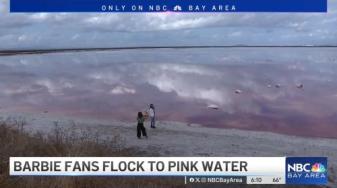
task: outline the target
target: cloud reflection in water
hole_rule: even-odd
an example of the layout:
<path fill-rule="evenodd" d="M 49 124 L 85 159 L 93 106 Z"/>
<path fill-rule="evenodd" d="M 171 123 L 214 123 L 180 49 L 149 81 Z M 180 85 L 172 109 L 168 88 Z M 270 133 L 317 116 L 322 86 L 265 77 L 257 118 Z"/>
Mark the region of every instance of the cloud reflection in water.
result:
<path fill-rule="evenodd" d="M 175 120 L 215 127 L 229 127 L 277 132 L 308 136 L 337 137 L 337 81 L 337 56 L 334 48 L 292 49 L 287 48 L 277 49 L 262 49 L 242 48 L 238 49 L 142 50 L 136 50 L 105 52 L 51 54 L 22 56 L 0 57 L 0 103 L 2 111 L 25 112 L 36 112 L 41 113 L 45 111 L 56 114 L 72 116 L 126 120 L 133 121 L 137 111 L 145 109 L 147 104 L 152 103 L 156 104 L 159 118 L 163 120 Z M 219 106 L 219 110 L 211 110 L 207 108 L 208 104 Z M 304 84 L 304 89 L 297 88 L 296 84 Z M 243 92 L 239 94 L 234 93 L 237 89 Z M 280 84 L 280 88 L 276 88 L 275 84 Z"/>

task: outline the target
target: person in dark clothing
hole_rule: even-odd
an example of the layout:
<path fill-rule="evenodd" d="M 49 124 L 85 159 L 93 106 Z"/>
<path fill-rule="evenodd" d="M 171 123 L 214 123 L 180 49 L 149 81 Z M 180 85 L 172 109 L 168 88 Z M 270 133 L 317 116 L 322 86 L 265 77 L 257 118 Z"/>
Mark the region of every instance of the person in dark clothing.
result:
<path fill-rule="evenodd" d="M 137 136 L 140 140 L 142 134 L 144 136 L 147 138 L 146 130 L 144 126 L 144 123 L 145 119 L 142 112 L 138 112 L 137 121 Z"/>

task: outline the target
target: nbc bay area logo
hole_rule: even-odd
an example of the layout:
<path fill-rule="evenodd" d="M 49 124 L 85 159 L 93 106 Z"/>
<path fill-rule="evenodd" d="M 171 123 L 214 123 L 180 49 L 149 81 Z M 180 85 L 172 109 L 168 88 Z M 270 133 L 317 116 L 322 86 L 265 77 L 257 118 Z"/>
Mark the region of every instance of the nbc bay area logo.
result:
<path fill-rule="evenodd" d="M 287 157 L 286 160 L 286 183 L 289 184 L 327 184 L 327 178 L 328 180 L 327 173 L 327 158 L 325 157 Z"/>

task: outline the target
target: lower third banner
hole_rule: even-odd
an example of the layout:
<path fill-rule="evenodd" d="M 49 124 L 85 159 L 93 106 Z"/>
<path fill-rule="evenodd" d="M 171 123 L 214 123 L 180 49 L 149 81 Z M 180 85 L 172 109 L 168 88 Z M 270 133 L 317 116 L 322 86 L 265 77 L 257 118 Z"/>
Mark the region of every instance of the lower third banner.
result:
<path fill-rule="evenodd" d="M 10 175 L 13 176 L 185 176 L 185 183 L 202 183 L 206 182 L 211 183 L 244 184 L 327 184 L 327 157 L 10 157 Z"/>

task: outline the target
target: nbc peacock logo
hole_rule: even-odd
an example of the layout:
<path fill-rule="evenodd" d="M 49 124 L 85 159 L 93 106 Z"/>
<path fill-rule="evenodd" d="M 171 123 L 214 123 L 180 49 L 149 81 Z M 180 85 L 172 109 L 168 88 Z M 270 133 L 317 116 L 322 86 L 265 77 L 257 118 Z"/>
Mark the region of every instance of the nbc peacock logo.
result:
<path fill-rule="evenodd" d="M 311 171 L 314 172 L 320 173 L 324 173 L 326 170 L 324 165 L 320 163 L 316 163 L 312 165 Z"/>

